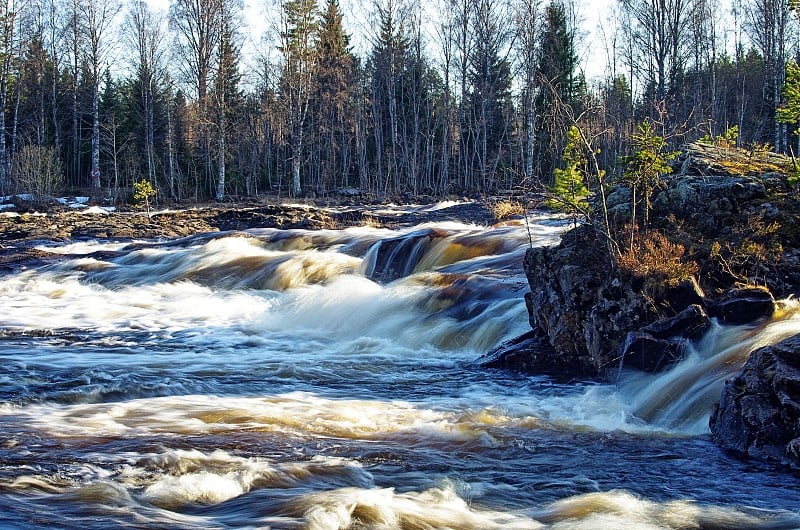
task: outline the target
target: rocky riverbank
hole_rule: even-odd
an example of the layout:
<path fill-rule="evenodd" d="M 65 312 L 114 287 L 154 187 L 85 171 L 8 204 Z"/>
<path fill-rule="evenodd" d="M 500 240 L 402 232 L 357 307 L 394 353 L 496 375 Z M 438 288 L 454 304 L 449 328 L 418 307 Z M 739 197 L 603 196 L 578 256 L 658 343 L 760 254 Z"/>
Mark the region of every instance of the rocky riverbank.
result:
<path fill-rule="evenodd" d="M 367 225 L 382 227 L 412 226 L 424 222 L 445 221 L 449 220 L 487 225 L 495 220 L 490 201 L 454 201 L 449 203 L 413 207 L 388 204 L 359 205 L 285 204 L 212 205 L 201 207 L 161 210 L 148 214 L 143 211 L 109 211 L 95 205 L 80 209 L 51 205 L 46 208 L 36 208 L 22 201 L 16 208 L 0 213 L 0 272 L 9 272 L 36 262 L 59 259 L 63 256 L 38 251 L 36 244 L 45 241 L 77 241 L 91 239 L 131 240 L 136 239 L 171 239 L 207 232 L 245 230 L 250 228 L 307 229 L 342 228 Z"/>

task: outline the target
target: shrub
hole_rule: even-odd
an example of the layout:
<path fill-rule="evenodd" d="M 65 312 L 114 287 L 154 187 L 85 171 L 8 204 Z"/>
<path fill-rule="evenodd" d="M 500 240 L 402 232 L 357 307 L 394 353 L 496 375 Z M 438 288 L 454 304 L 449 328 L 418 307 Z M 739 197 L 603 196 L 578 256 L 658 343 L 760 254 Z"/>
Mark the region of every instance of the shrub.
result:
<path fill-rule="evenodd" d="M 698 272 L 698 264 L 692 261 L 684 261 L 685 247 L 671 241 L 663 234 L 657 231 L 649 231 L 644 233 L 636 233 L 631 246 L 619 256 L 619 264 L 621 269 L 630 275 L 644 280 L 645 290 L 656 293 L 661 292 L 668 287 L 673 287 L 692 276 Z"/>
<path fill-rule="evenodd" d="M 18 193 L 30 193 L 37 202 L 52 196 L 63 189 L 65 180 L 61 171 L 57 153 L 53 147 L 47 147 L 31 145 L 26 145 L 15 155 L 12 170 L 12 176 L 15 180 Z"/>
<path fill-rule="evenodd" d="M 510 218 L 517 215 L 525 215 L 525 208 L 519 202 L 510 200 L 494 201 L 490 206 L 490 209 L 493 215 L 496 220 L 502 220 Z"/>

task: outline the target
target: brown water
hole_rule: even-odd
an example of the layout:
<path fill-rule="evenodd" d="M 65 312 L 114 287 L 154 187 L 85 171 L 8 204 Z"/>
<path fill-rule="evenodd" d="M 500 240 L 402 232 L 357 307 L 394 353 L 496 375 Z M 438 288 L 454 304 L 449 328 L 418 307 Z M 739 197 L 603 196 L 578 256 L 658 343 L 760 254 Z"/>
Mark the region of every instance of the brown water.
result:
<path fill-rule="evenodd" d="M 529 233 L 521 223 L 492 228 L 440 223 L 402 231 L 367 229 L 315 232 L 266 230 L 206 235 L 165 243 L 80 242 L 47 249 L 70 256 L 62 264 L 0 277 L 0 528 L 305 528 L 309 529 L 704 528 L 800 528 L 800 480 L 795 476 L 729 458 L 708 441 L 706 421 L 719 387 L 753 347 L 800 331 L 800 319 L 793 310 L 763 329 L 718 328 L 676 369 L 659 377 L 624 373 L 619 385 L 557 384 L 547 379 L 476 369 L 474 359 L 491 347 L 526 330 L 523 294 L 528 289 L 520 268 Z M 562 222 L 538 217 L 530 227 L 535 245 L 555 242 Z"/>

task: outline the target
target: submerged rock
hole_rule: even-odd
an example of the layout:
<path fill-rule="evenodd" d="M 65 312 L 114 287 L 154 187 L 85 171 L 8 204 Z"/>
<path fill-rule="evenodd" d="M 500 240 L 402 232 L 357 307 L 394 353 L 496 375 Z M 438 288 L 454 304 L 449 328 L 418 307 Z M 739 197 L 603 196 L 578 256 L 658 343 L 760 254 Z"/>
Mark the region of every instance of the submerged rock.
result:
<path fill-rule="evenodd" d="M 781 464 L 800 470 L 800 335 L 796 335 L 777 344 L 754 351 L 739 375 L 726 383 L 720 402 L 711 415 L 710 424 L 713 440 L 723 448 L 746 458 L 753 458 Z"/>

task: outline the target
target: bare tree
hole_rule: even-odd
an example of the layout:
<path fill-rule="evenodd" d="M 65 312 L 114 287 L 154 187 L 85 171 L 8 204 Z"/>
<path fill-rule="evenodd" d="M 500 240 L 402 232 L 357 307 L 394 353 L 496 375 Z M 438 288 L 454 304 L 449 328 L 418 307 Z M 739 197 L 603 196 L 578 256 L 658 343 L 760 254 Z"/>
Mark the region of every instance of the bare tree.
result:
<path fill-rule="evenodd" d="M 195 127 L 199 153 L 204 163 L 206 179 L 212 179 L 212 158 L 209 126 L 212 120 L 209 114 L 209 87 L 217 60 L 222 28 L 220 24 L 225 5 L 223 0 L 173 0 L 170 9 L 170 25 L 177 34 L 178 59 L 181 63 L 183 77 L 197 97 Z"/>
<path fill-rule="evenodd" d="M 113 43 L 108 34 L 113 28 L 114 18 L 120 10 L 120 5 L 114 0 L 87 0 L 84 13 L 85 57 L 89 65 L 91 78 L 92 105 L 91 167 L 90 174 L 92 188 L 101 188 L 100 159 L 100 113 L 99 106 L 101 73 L 113 48 Z"/>
<path fill-rule="evenodd" d="M 760 52 L 764 60 L 769 78 L 767 86 L 768 93 L 772 100 L 773 109 L 777 109 L 781 102 L 781 90 L 784 80 L 787 55 L 787 41 L 790 29 L 791 11 L 789 4 L 786 0 L 752 0 L 744 5 L 745 15 L 744 29 Z M 778 152 L 785 152 L 787 147 L 786 125 L 774 119 L 774 149 Z"/>
<path fill-rule="evenodd" d="M 318 31 L 318 13 L 316 3 L 312 0 L 286 0 L 282 5 L 283 12 L 280 49 L 283 61 L 283 71 L 281 87 L 285 100 L 291 162 L 292 192 L 296 197 L 302 193 L 301 171 L 304 161 L 307 120 L 315 84 L 314 72 L 317 58 L 315 48 Z"/>
<path fill-rule="evenodd" d="M 134 64 L 138 85 L 144 124 L 143 139 L 145 163 L 147 170 L 147 179 L 155 184 L 154 105 L 158 80 L 163 73 L 165 26 L 165 21 L 162 16 L 152 11 L 143 0 L 131 0 L 125 26 L 127 36 L 135 51 Z M 169 183 L 170 190 L 174 190 L 174 183 Z"/>
<path fill-rule="evenodd" d="M 632 71 L 645 86 L 652 86 L 655 98 L 660 101 L 664 100 L 671 83 L 676 79 L 686 61 L 687 49 L 692 29 L 692 16 L 700 0 L 619 0 L 620 7 L 626 18 L 623 28 L 631 45 L 630 55 L 626 58 Z"/>

